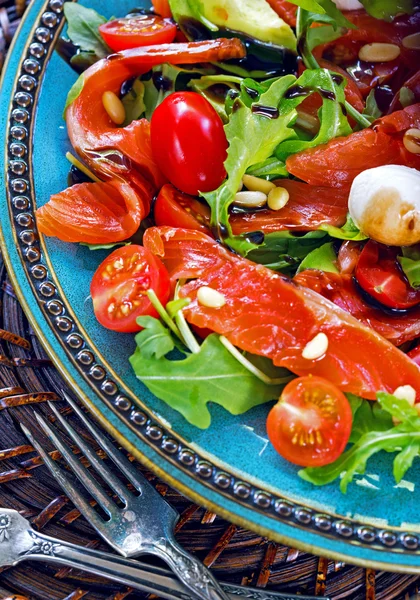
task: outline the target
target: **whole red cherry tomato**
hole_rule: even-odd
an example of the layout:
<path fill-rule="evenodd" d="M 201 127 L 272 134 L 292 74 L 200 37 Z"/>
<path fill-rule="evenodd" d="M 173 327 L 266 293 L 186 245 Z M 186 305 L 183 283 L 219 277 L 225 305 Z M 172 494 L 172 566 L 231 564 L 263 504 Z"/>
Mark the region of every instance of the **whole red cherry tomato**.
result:
<path fill-rule="evenodd" d="M 227 155 L 228 144 L 221 119 L 208 101 L 196 92 L 178 92 L 170 95 L 157 107 L 152 116 L 151 123 L 151 140 L 154 157 L 159 167 L 172 184 L 182 191 L 192 195 L 197 195 L 201 192 L 208 192 L 217 189 L 226 177 L 224 165 Z"/>
<path fill-rule="evenodd" d="M 333 462 L 342 454 L 349 439 L 352 425 L 352 412 L 346 396 L 333 384 L 324 378 L 316 376 L 305 376 L 292 380 L 284 389 L 277 404 L 270 411 L 267 421 L 267 431 L 270 441 L 281 456 L 292 463 L 306 467 L 322 466 Z"/>
<path fill-rule="evenodd" d="M 147 295 L 149 289 L 153 289 L 161 303 L 165 305 L 169 298 L 170 292 L 170 284 L 168 272 L 162 262 L 147 249 L 137 245 L 132 245 L 116 249 L 105 259 L 98 268 L 93 277 L 90 288 L 96 319 L 105 327 L 112 330 L 122 332 L 134 332 L 142 329 L 135 320 L 141 315 L 158 316 Z"/>
<path fill-rule="evenodd" d="M 172 20 L 163 18 L 157 15 L 139 15 L 113 20 L 99 26 L 99 32 L 106 43 L 110 48 L 116 52 L 139 47 L 160 44 L 172 43 L 175 38 L 177 30 L 176 26 Z"/>

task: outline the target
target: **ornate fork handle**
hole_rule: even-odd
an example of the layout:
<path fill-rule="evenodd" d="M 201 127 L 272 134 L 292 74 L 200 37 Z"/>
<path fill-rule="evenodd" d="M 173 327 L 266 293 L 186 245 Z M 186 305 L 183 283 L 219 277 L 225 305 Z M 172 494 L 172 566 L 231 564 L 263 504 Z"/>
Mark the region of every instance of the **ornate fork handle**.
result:
<path fill-rule="evenodd" d="M 181 547 L 171 535 L 166 539 L 162 539 L 157 543 L 155 543 L 147 550 L 163 559 L 183 583 L 192 593 L 195 597 L 201 600 L 230 600 L 207 568 L 197 559 Z"/>
<path fill-rule="evenodd" d="M 18 549 L 19 556 L 18 562 L 28 559 L 58 563 L 64 566 L 80 569 L 112 580 L 127 585 L 145 592 L 159 595 L 170 600 L 192 600 L 188 594 L 167 586 L 168 579 L 158 574 L 148 573 L 140 569 L 140 564 L 136 561 L 62 542 L 29 529 L 26 533 L 32 538 L 33 545 L 28 549 L 27 543 Z"/>

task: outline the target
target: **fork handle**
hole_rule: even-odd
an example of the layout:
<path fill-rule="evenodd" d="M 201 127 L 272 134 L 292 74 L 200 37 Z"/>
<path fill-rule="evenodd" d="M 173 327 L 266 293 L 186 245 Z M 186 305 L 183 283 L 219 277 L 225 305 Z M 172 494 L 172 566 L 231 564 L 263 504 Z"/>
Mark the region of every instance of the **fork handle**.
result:
<path fill-rule="evenodd" d="M 155 594 L 169 600 L 191 600 L 191 596 L 186 589 L 185 592 L 172 585 L 170 579 L 157 573 L 153 573 L 142 570 L 136 560 L 128 559 L 60 541 L 30 529 L 26 531 L 32 539 L 32 547 L 22 548 L 17 563 L 27 559 L 45 561 L 90 572 L 96 575 L 101 576 L 148 593 Z"/>
<path fill-rule="evenodd" d="M 188 552 L 181 546 L 177 542 L 171 535 L 167 539 L 163 538 L 152 544 L 146 550 L 159 557 L 165 561 L 179 579 L 190 591 L 194 597 L 200 600 L 229 600 L 229 599 L 209 570 L 204 566 L 202 562 Z"/>

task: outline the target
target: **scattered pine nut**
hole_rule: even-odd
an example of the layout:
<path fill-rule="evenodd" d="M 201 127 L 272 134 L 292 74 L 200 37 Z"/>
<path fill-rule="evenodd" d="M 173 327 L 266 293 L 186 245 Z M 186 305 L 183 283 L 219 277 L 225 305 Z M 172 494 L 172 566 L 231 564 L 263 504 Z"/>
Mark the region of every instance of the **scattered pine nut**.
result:
<path fill-rule="evenodd" d="M 254 208 L 264 206 L 267 202 L 267 196 L 265 193 L 257 191 L 242 191 L 235 194 L 234 204 L 245 207 Z"/>
<path fill-rule="evenodd" d="M 397 398 L 401 400 L 405 400 L 412 406 L 414 406 L 416 398 L 416 391 L 412 386 L 408 385 L 399 386 L 394 392 L 393 395 Z"/>
<path fill-rule="evenodd" d="M 282 209 L 288 203 L 290 196 L 288 190 L 282 187 L 276 187 L 268 194 L 268 207 L 272 210 L 276 211 Z"/>
<path fill-rule="evenodd" d="M 197 299 L 198 303 L 205 307 L 212 308 L 221 308 L 226 304 L 226 300 L 223 294 L 212 288 L 207 286 L 203 286 L 198 289 L 197 294 Z"/>
<path fill-rule="evenodd" d="M 403 138 L 403 142 L 406 149 L 411 153 L 416 154 L 420 154 L 420 129 L 413 128 L 406 131 Z"/>
<path fill-rule="evenodd" d="M 275 184 L 267 180 L 250 175 L 244 175 L 243 179 L 243 183 L 248 190 L 251 191 L 261 192 L 267 195 L 276 187 Z"/>
<path fill-rule="evenodd" d="M 107 113 L 110 118 L 115 124 L 120 125 L 125 121 L 126 115 L 124 106 L 122 102 L 119 98 L 114 92 L 110 91 L 105 91 L 102 98 L 103 105 Z"/>
<path fill-rule="evenodd" d="M 384 43 L 371 43 L 363 46 L 359 51 L 359 59 L 366 62 L 389 62 L 395 60 L 400 54 L 400 47 L 394 44 Z"/>
<path fill-rule="evenodd" d="M 420 50 L 420 32 L 416 32 L 403 38 L 402 40 L 402 44 L 405 48 L 415 50 Z"/>
<path fill-rule="evenodd" d="M 308 360 L 315 360 L 320 358 L 324 356 L 328 349 L 329 340 L 325 333 L 319 333 L 309 342 L 306 345 L 302 352 L 302 357 Z"/>

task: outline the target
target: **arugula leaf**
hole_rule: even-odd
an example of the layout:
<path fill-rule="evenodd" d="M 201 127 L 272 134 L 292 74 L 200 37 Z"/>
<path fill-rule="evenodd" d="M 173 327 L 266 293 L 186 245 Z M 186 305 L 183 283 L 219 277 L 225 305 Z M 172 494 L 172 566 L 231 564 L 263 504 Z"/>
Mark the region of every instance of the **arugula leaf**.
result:
<path fill-rule="evenodd" d="M 337 257 L 333 246 L 333 242 L 329 242 L 314 250 L 306 256 L 299 266 L 298 273 L 306 269 L 315 269 L 328 272 L 338 273 L 339 271 L 336 265 Z"/>
<path fill-rule="evenodd" d="M 289 231 L 283 231 L 265 235 L 264 243 L 256 249 L 250 252 L 246 257 L 254 262 L 267 266 L 268 268 L 288 274 L 293 274 L 301 261 L 311 252 L 325 243 L 326 233 L 318 231 L 310 232 L 303 235 L 296 235 Z"/>
<path fill-rule="evenodd" d="M 347 217 L 346 223 L 340 228 L 327 224 L 322 224 L 318 229 L 327 233 L 332 237 L 339 239 L 345 240 L 362 241 L 369 238 L 358 229 L 349 215 Z"/>
<path fill-rule="evenodd" d="M 284 162 L 279 160 L 274 157 L 272 157 L 260 163 L 258 163 L 247 169 L 246 173 L 253 176 L 263 178 L 270 180 L 276 179 L 282 177 L 288 177 L 288 172 Z"/>
<path fill-rule="evenodd" d="M 379 418 L 370 415 L 363 402 L 357 410 L 354 418 L 358 428 L 353 436 L 354 444 L 350 449 L 345 452 L 332 464 L 317 468 L 307 468 L 299 471 L 299 475 L 305 480 L 316 485 L 326 485 L 341 476 L 340 489 L 345 494 L 348 486 L 357 474 L 363 474 L 368 460 L 375 454 L 383 450 L 389 452 L 397 452 L 394 462 L 393 471 L 397 484 L 400 481 L 412 464 L 419 451 L 420 445 L 420 418 L 416 409 L 405 400 L 401 400 L 390 394 L 378 391 L 377 398 L 381 409 L 402 423 L 399 425 L 385 429 L 386 417 L 381 413 Z M 358 412 L 363 411 L 358 418 Z M 364 419 L 368 420 L 364 424 Z"/>
<path fill-rule="evenodd" d="M 228 216 L 228 208 L 233 201 L 237 191 L 248 168 L 264 161 L 272 156 L 275 149 L 279 142 L 294 135 L 293 130 L 287 128 L 296 117 L 296 112 L 292 110 L 275 118 L 267 118 L 247 105 L 249 97 L 244 90 L 235 100 L 229 122 L 225 126 L 226 135 L 229 142 L 228 156 L 225 162 L 225 167 L 229 178 L 215 191 L 202 194 L 210 206 L 211 210 L 211 225 L 219 230 L 219 236 L 222 240 L 225 236 L 221 232 L 225 227 L 229 233 L 226 243 L 238 250 L 238 245 L 231 234 Z M 256 104 L 277 112 L 281 100 L 288 87 L 296 81 L 292 74 L 278 79 L 273 83 L 267 92 L 263 93 Z"/>
<path fill-rule="evenodd" d="M 366 102 L 365 110 L 363 111 L 363 115 L 369 119 L 373 123 L 377 119 L 382 116 L 382 111 L 380 110 L 376 101 L 375 93 L 375 89 L 372 89 L 367 97 Z"/>
<path fill-rule="evenodd" d="M 131 89 L 121 98 L 125 109 L 126 118 L 123 124 L 124 127 L 130 124 L 134 120 L 139 119 L 146 110 L 146 106 L 144 102 L 145 87 L 141 79 L 137 78 L 133 83 Z"/>
<path fill-rule="evenodd" d="M 414 288 L 420 288 L 420 246 L 413 246 L 411 247 L 403 247 L 402 250 L 403 256 L 397 258 L 410 284 Z"/>
<path fill-rule="evenodd" d="M 84 86 L 84 76 L 82 73 L 70 89 L 67 96 L 65 106 L 63 110 L 63 118 L 65 119 L 66 112 L 68 107 L 76 100 L 82 91 Z"/>
<path fill-rule="evenodd" d="M 410 88 L 404 86 L 400 89 L 399 94 L 399 98 L 401 105 L 405 108 L 415 103 L 416 99 L 416 97 L 414 93 Z"/>
<path fill-rule="evenodd" d="M 411 14 L 414 9 L 414 5 L 413 0 L 359 0 L 369 14 L 375 18 L 387 21 L 392 21 L 394 17 L 400 14 Z"/>
<path fill-rule="evenodd" d="M 228 122 L 228 118 L 225 107 L 226 97 L 229 90 L 238 91 L 238 88 L 243 81 L 242 77 L 226 74 L 220 75 L 205 75 L 198 79 L 192 79 L 187 86 L 204 96 L 213 107 L 219 115 L 224 123 Z M 225 93 L 221 93 L 221 88 Z"/>
<path fill-rule="evenodd" d="M 211 417 L 207 404 L 213 402 L 220 405 L 233 415 L 239 415 L 254 407 L 279 397 L 283 386 L 270 386 L 265 384 L 251 373 L 230 354 L 220 341 L 216 334 L 212 334 L 205 339 L 198 353 L 188 355 L 182 360 L 169 360 L 164 357 L 150 357 L 147 341 L 147 335 L 156 336 L 148 324 L 146 331 L 139 334 L 141 344 L 129 360 L 137 376 L 147 387 L 154 394 L 180 413 L 192 424 L 203 429 L 210 425 Z M 165 338 L 159 338 L 152 350 L 162 355 L 164 343 L 170 345 Z"/>
<path fill-rule="evenodd" d="M 346 81 L 342 80 L 340 85 L 336 84 L 330 71 L 326 69 L 307 69 L 297 81 L 296 86 L 308 91 L 306 96 L 316 91 L 320 91 L 323 101 L 322 107 L 319 112 L 320 128 L 316 136 L 310 140 L 297 139 L 296 133 L 293 139 L 281 142 L 274 153 L 277 158 L 284 161 L 290 155 L 317 146 L 337 137 L 348 135 L 353 132 L 343 111 L 343 107 L 345 100 L 344 92 Z M 282 112 L 295 109 L 298 104 L 303 101 L 304 97 L 284 99 L 282 103 Z"/>
<path fill-rule="evenodd" d="M 147 359 L 152 359 L 153 357 L 160 359 L 174 349 L 175 345 L 169 330 L 162 324 L 160 320 L 149 316 L 137 317 L 137 324 L 144 328 L 141 332 L 136 335 L 135 340 L 140 353 Z"/>
<path fill-rule="evenodd" d="M 349 394 L 347 396 L 352 407 L 353 413 L 353 422 L 351 435 L 349 441 L 351 443 L 356 443 L 364 435 L 374 431 L 385 431 L 393 428 L 393 423 L 391 415 L 385 410 L 381 406 L 378 402 L 373 402 L 365 400 L 353 395 Z"/>
<path fill-rule="evenodd" d="M 64 12 L 67 22 L 67 34 L 73 43 L 83 51 L 95 53 L 97 59 L 104 58 L 113 51 L 106 45 L 98 31 L 99 26 L 107 22 L 106 18 L 98 14 L 95 10 L 87 8 L 79 4 L 71 2 L 64 2 Z"/>

